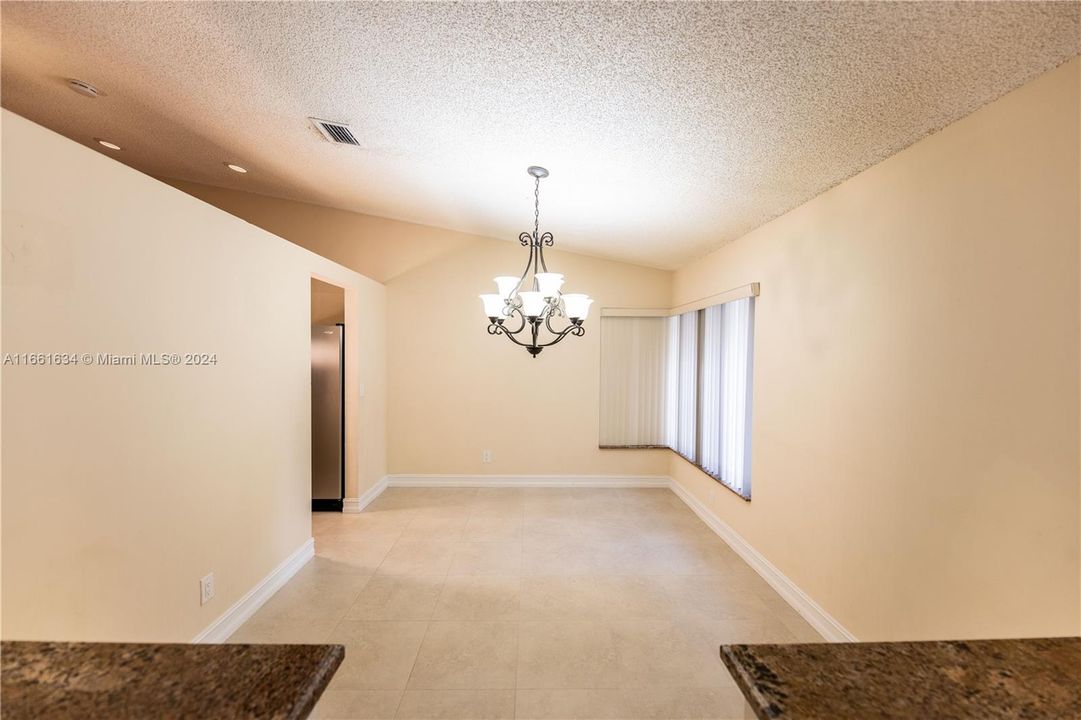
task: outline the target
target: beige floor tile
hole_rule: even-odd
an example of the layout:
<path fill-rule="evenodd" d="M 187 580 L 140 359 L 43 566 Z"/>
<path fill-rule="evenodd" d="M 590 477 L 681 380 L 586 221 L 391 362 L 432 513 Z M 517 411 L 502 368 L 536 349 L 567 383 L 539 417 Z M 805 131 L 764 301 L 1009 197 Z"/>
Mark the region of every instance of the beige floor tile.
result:
<path fill-rule="evenodd" d="M 638 542 L 647 543 L 681 542 L 706 543 L 717 543 L 719 540 L 712 530 L 691 513 L 675 513 L 668 511 L 657 513 L 642 511 L 633 518 L 639 531 Z"/>
<path fill-rule="evenodd" d="M 516 698 L 517 717 L 526 720 L 645 720 L 660 719 L 671 720 L 677 718 L 721 720 L 744 720 L 744 701 L 741 692 L 735 688 L 679 688 L 615 689 L 519 689 Z"/>
<path fill-rule="evenodd" d="M 295 588 L 316 588 L 331 591 L 361 588 L 371 573 L 355 572 L 346 573 L 347 577 L 343 577 L 334 562 L 323 557 L 316 555 L 294 575 L 282 589 L 287 590 Z"/>
<path fill-rule="evenodd" d="M 726 553 L 720 547 L 700 546 L 684 542 L 675 541 L 662 543 L 619 543 L 597 544 L 597 552 L 602 553 L 601 564 L 614 574 L 699 574 L 722 575 L 727 572 L 729 560 Z"/>
<path fill-rule="evenodd" d="M 668 489 L 512 488 L 389 488 L 360 514 L 313 513 L 316 557 L 233 635 L 230 642 L 336 642 L 346 645 L 346 659 L 315 711 L 315 717 L 347 718 L 416 717 L 481 718 L 494 717 L 581 718 L 742 718 L 742 698 L 719 658 L 718 646 L 728 643 L 816 641 L 818 635 L 790 606 Z"/>
<path fill-rule="evenodd" d="M 716 620 L 735 618 L 764 621 L 772 619 L 776 614 L 755 591 L 737 582 L 733 582 L 727 575 L 689 575 L 671 577 L 667 586 L 671 609 L 682 614 L 688 614 Z"/>
<path fill-rule="evenodd" d="M 524 509 L 525 496 L 522 488 L 478 488 L 471 501 L 472 513 L 488 513 L 499 512 L 504 514 L 521 516 Z"/>
<path fill-rule="evenodd" d="M 778 619 L 799 643 L 820 643 L 826 640 L 801 616 L 778 595 L 777 598 L 779 602 L 775 604 L 764 602 L 771 610 L 773 618 Z"/>
<path fill-rule="evenodd" d="M 324 561 L 330 569 L 340 572 L 368 573 L 375 572 L 397 540 L 396 536 L 387 535 L 359 541 L 347 540 L 345 536 L 339 535 L 325 539 L 319 536 L 316 540 L 316 557 Z"/>
<path fill-rule="evenodd" d="M 446 510 L 459 510 L 467 513 L 476 492 L 475 488 L 388 488 L 363 511 L 405 511 L 414 516 Z"/>
<path fill-rule="evenodd" d="M 679 623 L 667 620 L 629 620 L 602 622 L 521 622 L 520 629 L 517 687 L 522 688 L 574 688 L 717 687 L 730 686 L 733 682 L 719 659 L 719 642 L 714 628 Z"/>
<path fill-rule="evenodd" d="M 360 513 L 351 514 L 333 513 L 316 513 L 315 517 L 324 516 L 330 517 L 317 523 L 313 519 L 313 534 L 322 539 L 340 539 L 360 541 L 376 538 L 396 538 L 407 525 L 412 516 L 412 512 L 384 511 L 386 512 L 367 511 Z"/>
<path fill-rule="evenodd" d="M 579 538 L 562 539 L 554 538 L 539 538 L 528 536 L 523 539 L 522 562 L 521 571 L 523 575 L 570 575 L 603 574 L 612 572 L 608 556 L 614 556 L 618 549 L 611 550 Z"/>
<path fill-rule="evenodd" d="M 445 574 L 450 566 L 456 543 L 435 541 L 408 541 L 400 540 L 390 549 L 378 570 L 384 573 L 423 575 Z"/>
<path fill-rule="evenodd" d="M 533 517 L 559 517 L 563 518 L 576 516 L 581 506 L 579 501 L 571 490 L 566 488 L 530 488 L 525 492 L 523 504 L 523 513 L 526 519 Z"/>
<path fill-rule="evenodd" d="M 467 622 L 431 622 L 408 683 L 408 689 L 514 689 L 517 654 L 517 627 L 514 623 Z"/>
<path fill-rule="evenodd" d="M 403 696 L 396 716 L 403 720 L 509 720 L 515 718 L 515 690 L 407 690 Z"/>
<path fill-rule="evenodd" d="M 394 718 L 402 696 L 402 691 L 396 690 L 389 691 L 379 690 L 358 691 L 338 690 L 326 690 L 310 716 L 314 720 L 388 720 Z"/>
<path fill-rule="evenodd" d="M 343 573 L 313 572 L 310 563 L 264 604 L 256 615 L 261 618 L 286 618 L 301 622 L 332 620 L 340 619 L 359 594 L 370 577 L 370 573 L 351 574 Z"/>
<path fill-rule="evenodd" d="M 648 621 L 620 621 L 614 624 L 621 640 L 632 649 L 635 673 L 639 679 L 635 687 L 734 687 L 734 681 L 720 659 L 719 648 L 725 641 L 725 629 L 720 623 L 662 620 Z"/>
<path fill-rule="evenodd" d="M 672 492 L 666 488 L 628 488 L 619 491 L 619 502 L 626 507 L 654 512 L 670 511 L 693 514 L 687 506 Z"/>
<path fill-rule="evenodd" d="M 641 523 L 639 518 L 626 515 L 618 516 L 594 516 L 583 518 L 575 524 L 575 534 L 590 543 L 641 543 L 640 529 Z"/>
<path fill-rule="evenodd" d="M 584 517 L 592 517 L 621 515 L 625 513 L 626 509 L 620 498 L 622 489 L 606 488 L 569 488 L 564 491 L 563 495 L 566 499 L 564 503 L 567 510 L 576 515 Z"/>
<path fill-rule="evenodd" d="M 431 618 L 442 589 L 444 575 L 386 574 L 378 571 L 368 582 L 345 614 L 345 618 L 351 620 L 427 620 Z"/>
<path fill-rule="evenodd" d="M 462 539 L 467 541 L 480 542 L 521 542 L 523 520 L 520 514 L 507 516 L 502 514 L 479 514 L 475 512 L 470 517 L 465 527 Z"/>
<path fill-rule="evenodd" d="M 405 528 L 400 537 L 401 541 L 436 541 L 451 542 L 463 539 L 463 535 L 469 518 L 461 510 L 455 509 L 448 510 L 440 508 L 432 513 L 416 515 Z"/>
<path fill-rule="evenodd" d="M 514 621 L 518 620 L 521 579 L 518 575 L 450 575 L 446 579 L 433 616 L 433 620 L 480 621 Z"/>
<path fill-rule="evenodd" d="M 407 508 L 418 514 L 435 511 L 439 509 L 455 509 L 463 511 L 467 514 L 477 492 L 477 488 L 389 488 L 380 496 L 380 500 L 386 498 L 387 502 L 394 506 L 401 508 Z"/>
<path fill-rule="evenodd" d="M 524 544 L 538 544 L 556 542 L 566 542 L 584 539 L 578 530 L 578 524 L 574 518 L 559 514 L 551 515 L 528 515 L 523 517 L 522 536 Z"/>
<path fill-rule="evenodd" d="M 510 575 L 520 573 L 522 565 L 522 548 L 520 542 L 459 542 L 454 545 L 452 559 L 449 566 L 449 575 Z"/>
<path fill-rule="evenodd" d="M 710 623 L 707 631 L 712 642 L 718 645 L 725 644 L 746 644 L 763 643 L 772 644 L 793 643 L 797 642 L 795 635 L 775 617 L 774 618 L 753 620 L 738 618 L 717 621 Z"/>
<path fill-rule="evenodd" d="M 822 635 L 813 628 L 808 622 L 797 616 L 796 618 L 782 618 L 782 621 L 786 628 L 792 635 L 795 640 L 800 643 L 821 643 L 826 641 Z"/>
<path fill-rule="evenodd" d="M 328 642 L 343 644 L 346 648 L 345 659 L 332 680 L 330 690 L 399 690 L 405 688 L 428 624 L 424 622 L 391 622 L 343 621 L 337 625 L 327 638 Z"/>
<path fill-rule="evenodd" d="M 674 579 L 667 576 L 556 575 L 552 576 L 524 576 L 522 580 L 521 605 L 521 617 L 525 620 L 558 619 L 571 620 L 602 620 L 615 617 L 624 618 L 663 618 L 672 616 L 671 592 L 668 586 Z"/>
<path fill-rule="evenodd" d="M 277 644 L 324 644 L 337 623 L 338 619 L 312 619 L 299 623 L 295 618 L 262 616 L 257 613 L 234 632 L 227 642 L 232 643 Z"/>
<path fill-rule="evenodd" d="M 585 575 L 526 575 L 522 577 L 520 611 L 522 620 L 603 620 L 605 610 L 602 599 L 595 591 L 595 576 Z"/>
<path fill-rule="evenodd" d="M 519 625 L 519 652 L 517 678 L 517 688 L 589 688 L 622 687 L 627 679 L 628 659 L 626 651 L 609 625 L 601 622 L 537 621 L 522 621 Z"/>
<path fill-rule="evenodd" d="M 392 495 L 388 489 L 368 505 L 364 509 L 360 514 L 365 514 L 376 513 L 391 516 L 410 518 L 415 510 L 408 499 Z"/>

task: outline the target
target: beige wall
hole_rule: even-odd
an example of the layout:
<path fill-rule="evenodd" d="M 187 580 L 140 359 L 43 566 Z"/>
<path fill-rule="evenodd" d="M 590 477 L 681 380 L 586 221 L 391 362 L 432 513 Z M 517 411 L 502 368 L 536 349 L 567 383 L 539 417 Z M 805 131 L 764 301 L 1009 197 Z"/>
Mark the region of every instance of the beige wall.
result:
<path fill-rule="evenodd" d="M 1081 606 L 1081 471 L 1079 467 L 1079 214 L 1079 87 L 1081 62 L 1076 59 L 675 274 L 674 304 L 752 282 L 762 283 L 756 311 L 753 441 L 753 501 L 746 504 L 673 455 L 671 473 L 861 640 L 1078 634 Z"/>
<path fill-rule="evenodd" d="M 323 282 L 313 278 L 311 282 L 311 321 L 313 325 L 332 325 L 338 323 L 344 323 L 345 311 L 345 297 L 343 288 Z"/>
<path fill-rule="evenodd" d="M 550 269 L 566 274 L 569 288 L 587 292 L 596 299 L 585 338 L 570 338 L 533 361 L 525 351 L 488 334 L 478 293 L 494 291 L 494 275 L 520 273 L 528 253 L 517 243 L 189 183 L 166 180 L 177 187 L 360 272 L 387 279 L 390 404 L 388 408 L 388 471 L 395 474 L 612 475 L 667 475 L 668 463 L 665 451 L 598 451 L 599 385 L 598 327 L 600 306 L 667 306 L 671 292 L 671 273 L 572 253 L 548 251 Z M 492 449 L 492 463 L 481 463 L 483 449 Z"/>
<path fill-rule="evenodd" d="M 478 474 L 667 475 L 667 451 L 598 451 L 599 395 L 599 308 L 606 306 L 665 306 L 670 295 L 671 273 L 569 253 L 546 252 L 549 269 L 566 275 L 565 290 L 586 292 L 596 299 L 583 338 L 570 337 L 534 358 L 502 337 L 490 337 L 478 293 L 495 291 L 493 276 L 520 272 L 528 253 L 517 243 L 486 239 L 404 274 L 388 282 L 389 420 L 388 467 L 392 474 Z M 492 450 L 492 463 L 482 464 L 482 451 Z"/>
<path fill-rule="evenodd" d="M 424 264 L 481 239 L 477 236 L 439 228 L 276 198 L 171 179 L 161 178 L 165 182 L 247 221 L 380 282 L 384 282 L 410 269 Z"/>
<path fill-rule="evenodd" d="M 3 352 L 129 353 L 150 352 L 215 352 L 218 364 L 204 367 L 3 367 L 3 448 L 3 638 L 188 641 L 205 628 L 310 537 L 310 276 L 345 287 L 346 320 L 354 329 L 347 375 L 368 388 L 365 398 L 347 397 L 348 479 L 350 494 L 358 494 L 385 475 L 384 287 L 4 110 L 2 117 Z M 200 608 L 197 580 L 213 570 L 217 597 Z"/>

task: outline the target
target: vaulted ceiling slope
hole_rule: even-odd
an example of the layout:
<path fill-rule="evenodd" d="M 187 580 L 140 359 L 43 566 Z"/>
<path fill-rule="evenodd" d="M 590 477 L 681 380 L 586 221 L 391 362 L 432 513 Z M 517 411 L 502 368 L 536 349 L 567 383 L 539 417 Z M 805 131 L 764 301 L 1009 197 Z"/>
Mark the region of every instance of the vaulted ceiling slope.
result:
<path fill-rule="evenodd" d="M 92 139 L 102 137 L 122 146 L 114 157 L 150 174 L 233 188 L 514 240 L 532 224 L 532 183 L 525 166 L 542 163 L 552 171 L 542 187 L 541 222 L 563 248 L 665 268 L 673 268 L 739 236 L 1081 52 L 1081 5 L 1075 2 L 930 2 L 490 3 L 4 2 L 2 10 L 2 103 L 11 110 L 103 151 Z M 308 125 L 308 116 L 350 123 L 362 147 L 332 146 Z M 72 77 L 92 82 L 108 95 L 92 101 L 64 86 Z M 225 168 L 228 161 L 250 169 L 243 177 Z"/>

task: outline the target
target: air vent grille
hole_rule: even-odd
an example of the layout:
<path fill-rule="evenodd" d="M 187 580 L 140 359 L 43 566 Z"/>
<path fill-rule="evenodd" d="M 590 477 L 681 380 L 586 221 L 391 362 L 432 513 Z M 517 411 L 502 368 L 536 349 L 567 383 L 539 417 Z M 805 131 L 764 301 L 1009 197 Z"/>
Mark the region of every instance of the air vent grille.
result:
<path fill-rule="evenodd" d="M 329 121 L 316 118 L 308 118 L 311 123 L 327 141 L 338 144 L 342 144 L 354 146 L 360 146 L 360 143 L 351 130 L 346 124 Z"/>

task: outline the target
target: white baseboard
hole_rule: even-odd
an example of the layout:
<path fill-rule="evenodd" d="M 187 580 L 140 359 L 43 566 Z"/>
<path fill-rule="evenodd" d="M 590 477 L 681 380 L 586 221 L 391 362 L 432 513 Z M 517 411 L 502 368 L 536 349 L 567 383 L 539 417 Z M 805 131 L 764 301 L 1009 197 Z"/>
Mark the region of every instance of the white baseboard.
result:
<path fill-rule="evenodd" d="M 358 513 L 363 510 L 385 490 L 388 485 L 388 477 L 384 476 L 380 481 L 358 498 L 345 498 L 343 501 L 343 513 Z"/>
<path fill-rule="evenodd" d="M 669 478 L 664 476 L 549 475 L 452 475 L 388 475 L 387 479 L 389 487 L 549 487 L 626 488 L 669 487 Z"/>
<path fill-rule="evenodd" d="M 224 642 L 309 561 L 314 555 L 314 538 L 309 538 L 295 551 L 210 625 L 195 637 L 192 642 L 212 644 Z"/>
<path fill-rule="evenodd" d="M 843 626 L 762 555 L 740 535 L 698 500 L 678 482 L 672 479 L 670 486 L 673 492 L 719 536 L 821 635 L 829 642 L 857 642 L 856 637 Z"/>

